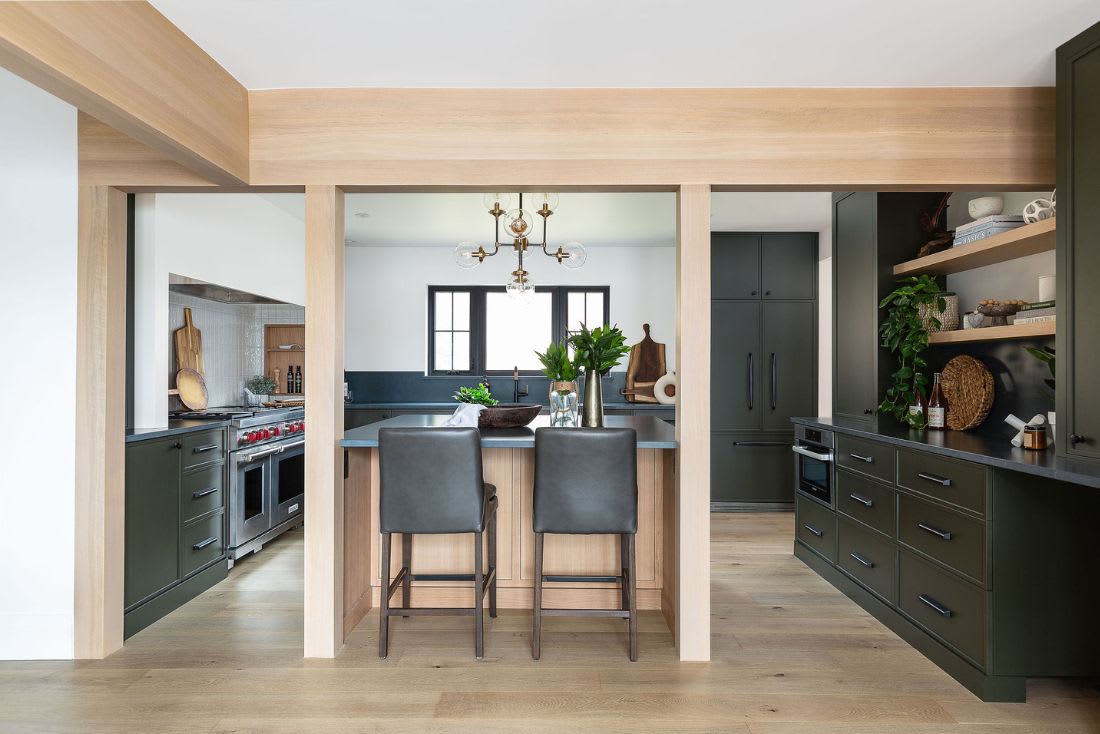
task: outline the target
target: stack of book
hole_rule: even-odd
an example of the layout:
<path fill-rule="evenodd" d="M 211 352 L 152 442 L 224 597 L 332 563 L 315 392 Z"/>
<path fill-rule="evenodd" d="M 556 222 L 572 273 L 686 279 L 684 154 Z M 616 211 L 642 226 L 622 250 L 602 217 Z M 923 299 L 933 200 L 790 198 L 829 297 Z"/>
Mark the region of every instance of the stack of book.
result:
<path fill-rule="evenodd" d="M 1013 323 L 1018 324 L 1052 322 L 1056 322 L 1056 301 L 1047 301 L 1027 304 L 1024 308 L 1017 313 Z"/>
<path fill-rule="evenodd" d="M 957 227 L 954 234 L 953 247 L 970 243 L 1023 226 L 1023 217 L 1019 215 L 991 215 Z"/>

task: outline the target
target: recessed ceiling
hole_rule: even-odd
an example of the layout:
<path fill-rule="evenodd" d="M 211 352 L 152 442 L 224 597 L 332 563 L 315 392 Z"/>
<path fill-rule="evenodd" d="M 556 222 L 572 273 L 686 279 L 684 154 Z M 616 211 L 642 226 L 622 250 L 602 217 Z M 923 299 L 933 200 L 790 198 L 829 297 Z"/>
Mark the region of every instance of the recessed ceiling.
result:
<path fill-rule="evenodd" d="M 928 0 L 917 2 L 859 0 L 756 2 L 721 0 L 556 0 L 549 2 L 422 0 L 415 2 L 370 2 L 347 0 L 151 0 L 159 10 L 249 89 L 308 87 L 728 87 L 1021 86 L 1054 84 L 1054 48 L 1100 20 L 1098 0 Z"/>

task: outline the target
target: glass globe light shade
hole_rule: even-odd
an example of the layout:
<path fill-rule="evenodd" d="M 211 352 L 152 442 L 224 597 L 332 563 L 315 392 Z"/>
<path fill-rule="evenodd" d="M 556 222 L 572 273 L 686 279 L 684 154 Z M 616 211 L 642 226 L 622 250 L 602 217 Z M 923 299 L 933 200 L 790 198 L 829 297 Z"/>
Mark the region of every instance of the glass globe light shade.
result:
<path fill-rule="evenodd" d="M 488 192 L 483 195 L 483 205 L 487 211 L 493 210 L 495 205 L 499 205 L 500 209 L 504 211 L 509 210 L 512 206 L 513 194 L 506 192 Z"/>
<path fill-rule="evenodd" d="M 506 211 L 501 220 L 503 233 L 504 237 L 515 239 L 516 238 L 530 237 L 533 233 L 534 229 L 534 220 L 532 214 L 526 210 L 517 208 Z"/>
<path fill-rule="evenodd" d="M 517 300 L 523 303 L 528 303 L 534 300 L 535 288 L 532 280 L 529 274 L 523 275 L 513 275 L 506 285 L 506 291 L 511 299 Z"/>
<path fill-rule="evenodd" d="M 574 269 L 582 267 L 585 263 L 587 259 L 587 251 L 583 244 L 579 242 L 574 241 L 565 243 L 559 248 L 562 253 L 561 264 L 568 268 Z"/>
<path fill-rule="evenodd" d="M 478 254 L 481 248 L 478 244 L 471 242 L 462 242 L 454 249 L 454 257 L 457 265 L 462 268 L 473 268 L 480 264 L 481 260 Z"/>
<path fill-rule="evenodd" d="M 524 195 L 527 201 L 531 210 L 536 212 L 545 206 L 551 211 L 557 211 L 559 203 L 559 197 L 557 193 L 551 192 L 537 192 Z"/>

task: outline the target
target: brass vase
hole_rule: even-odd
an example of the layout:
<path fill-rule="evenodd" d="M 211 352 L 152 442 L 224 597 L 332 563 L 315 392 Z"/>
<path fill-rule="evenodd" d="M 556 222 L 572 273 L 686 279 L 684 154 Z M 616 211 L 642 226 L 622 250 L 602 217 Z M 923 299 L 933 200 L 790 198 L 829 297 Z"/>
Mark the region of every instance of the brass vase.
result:
<path fill-rule="evenodd" d="M 602 395 L 602 375 L 586 370 L 585 377 L 584 395 L 582 421 L 582 427 L 604 427 L 604 409 Z"/>

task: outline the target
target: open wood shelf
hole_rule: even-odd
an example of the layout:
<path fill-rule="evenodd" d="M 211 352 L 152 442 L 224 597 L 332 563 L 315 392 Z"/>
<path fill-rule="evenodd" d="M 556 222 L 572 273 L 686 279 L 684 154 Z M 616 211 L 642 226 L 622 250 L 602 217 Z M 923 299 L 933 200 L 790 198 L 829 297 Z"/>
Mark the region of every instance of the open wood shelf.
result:
<path fill-rule="evenodd" d="M 973 329 L 964 329 L 929 333 L 929 345 L 973 342 L 979 342 L 1039 337 L 1056 335 L 1056 322 L 1040 322 L 1024 324 L 988 327 Z"/>
<path fill-rule="evenodd" d="M 278 389 L 276 394 L 281 397 L 289 395 L 301 395 L 302 393 L 291 393 L 286 391 L 286 376 L 290 366 L 303 367 L 305 360 L 305 328 L 303 324 L 264 324 L 264 372 L 269 377 L 274 377 L 274 372 L 278 369 Z M 304 347 L 293 349 L 278 349 L 277 344 L 300 344 Z"/>
<path fill-rule="evenodd" d="M 893 274 L 899 276 L 915 275 L 923 273 L 945 275 L 982 267 L 1052 250 L 1056 248 L 1055 229 L 1056 217 L 1031 224 L 1027 224 L 1013 230 L 927 256 L 894 265 Z"/>

